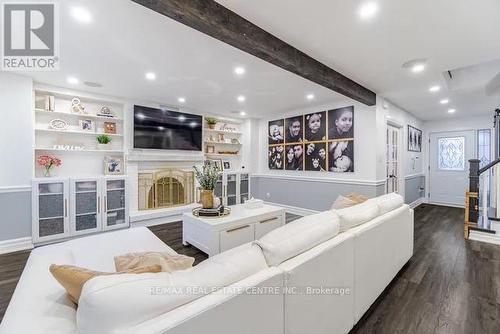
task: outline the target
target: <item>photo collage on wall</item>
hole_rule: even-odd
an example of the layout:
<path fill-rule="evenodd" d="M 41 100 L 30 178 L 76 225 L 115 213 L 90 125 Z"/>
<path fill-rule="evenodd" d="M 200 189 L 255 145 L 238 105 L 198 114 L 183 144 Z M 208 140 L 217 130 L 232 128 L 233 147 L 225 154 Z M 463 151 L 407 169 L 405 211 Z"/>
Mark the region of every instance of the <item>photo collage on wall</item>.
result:
<path fill-rule="evenodd" d="M 294 170 L 344 172 L 354 172 L 354 106 L 347 107 L 317 112 L 268 122 L 268 164 L 270 170 Z"/>

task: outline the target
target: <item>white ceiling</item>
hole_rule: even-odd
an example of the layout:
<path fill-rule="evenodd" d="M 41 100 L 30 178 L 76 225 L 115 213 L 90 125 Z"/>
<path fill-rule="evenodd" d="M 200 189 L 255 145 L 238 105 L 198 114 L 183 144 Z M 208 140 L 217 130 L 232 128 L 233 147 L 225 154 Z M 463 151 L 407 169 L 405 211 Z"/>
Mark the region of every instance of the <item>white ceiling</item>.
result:
<path fill-rule="evenodd" d="M 465 84 L 454 90 L 448 89 L 443 72 L 484 63 L 500 58 L 499 28 L 500 0 L 421 0 L 417 1 L 399 0 L 371 0 L 379 5 L 379 12 L 372 20 L 362 21 L 358 15 L 359 6 L 367 0 L 317 0 L 313 1 L 295 0 L 217 0 L 218 2 L 316 59 L 371 89 L 424 120 L 492 113 L 493 108 L 500 106 L 500 89 L 493 95 L 485 94 L 485 84 L 500 72 L 500 68 L 490 68 L 493 72 L 482 76 L 480 81 L 470 85 Z M 428 66 L 426 71 L 417 75 L 402 69 L 402 64 L 415 58 L 428 58 Z M 430 94 L 428 88 L 436 83 L 444 88 L 438 93 Z M 438 104 L 441 98 L 449 98 L 451 102 L 447 107 Z M 456 113 L 450 116 L 446 110 L 451 107 L 456 108 Z"/>
<path fill-rule="evenodd" d="M 97 0 L 77 1 L 61 0 L 61 60 L 59 72 L 39 72 L 29 73 L 37 82 L 138 100 L 155 102 L 166 105 L 179 106 L 178 97 L 185 97 L 187 101 L 182 107 L 202 113 L 232 115 L 231 111 L 245 111 L 249 117 L 260 117 L 273 113 L 279 113 L 313 104 L 323 104 L 345 98 L 332 91 L 268 63 L 132 2 L 121 0 Z M 69 12 L 76 6 L 82 6 L 88 9 L 92 15 L 92 23 L 86 24 L 75 21 Z M 72 85 L 66 83 L 67 76 L 74 76 L 82 82 L 89 81 L 101 83 L 103 88 L 90 88 L 82 84 Z M 232 72 L 236 66 L 244 66 L 247 73 L 242 77 L 238 77 Z M 154 71 L 157 76 L 156 82 L 144 79 L 147 71 Z M 315 93 L 314 101 L 306 101 L 306 94 Z M 245 103 L 239 103 L 236 97 L 241 94 L 246 97 Z"/>

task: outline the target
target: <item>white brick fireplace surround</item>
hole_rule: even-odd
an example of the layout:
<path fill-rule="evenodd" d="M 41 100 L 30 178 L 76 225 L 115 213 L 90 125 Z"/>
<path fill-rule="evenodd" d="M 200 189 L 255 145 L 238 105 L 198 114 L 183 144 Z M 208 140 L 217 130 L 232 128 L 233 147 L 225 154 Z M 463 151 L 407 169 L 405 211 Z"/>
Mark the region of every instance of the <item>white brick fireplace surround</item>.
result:
<path fill-rule="evenodd" d="M 178 153 L 150 152 L 146 153 L 140 150 L 135 150 L 130 152 L 127 158 L 127 173 L 129 180 L 129 190 L 130 220 L 131 226 L 152 226 L 181 220 L 183 212 L 191 211 L 198 204 L 192 204 L 168 208 L 139 211 L 138 200 L 138 172 L 172 168 L 188 171 L 192 171 L 194 165 L 199 165 L 203 163 L 204 158 L 202 153 L 198 152 L 182 152 Z"/>

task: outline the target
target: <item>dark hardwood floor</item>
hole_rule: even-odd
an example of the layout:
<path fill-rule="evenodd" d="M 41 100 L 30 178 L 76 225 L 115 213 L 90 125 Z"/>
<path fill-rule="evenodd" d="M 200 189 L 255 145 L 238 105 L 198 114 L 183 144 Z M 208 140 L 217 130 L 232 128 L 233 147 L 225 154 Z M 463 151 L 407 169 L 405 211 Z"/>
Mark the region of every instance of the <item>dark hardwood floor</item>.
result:
<path fill-rule="evenodd" d="M 415 210 L 415 245 L 414 256 L 393 281 L 351 332 L 351 334 L 364 333 L 413 333 L 417 334 L 435 333 L 472 334 L 500 333 L 500 302 L 500 246 L 464 240 L 462 236 L 463 230 L 463 209 L 452 208 L 429 205 L 422 205 Z M 2 318 L 26 261 L 29 255 L 29 251 L 0 255 L 0 319 Z M 205 254 L 190 246 L 186 247 L 182 245 L 181 239 L 182 223 L 173 223 L 150 228 L 157 236 L 179 253 L 195 257 L 195 265 L 207 258 Z M 294 215 L 287 215 L 287 222 L 299 218 Z"/>

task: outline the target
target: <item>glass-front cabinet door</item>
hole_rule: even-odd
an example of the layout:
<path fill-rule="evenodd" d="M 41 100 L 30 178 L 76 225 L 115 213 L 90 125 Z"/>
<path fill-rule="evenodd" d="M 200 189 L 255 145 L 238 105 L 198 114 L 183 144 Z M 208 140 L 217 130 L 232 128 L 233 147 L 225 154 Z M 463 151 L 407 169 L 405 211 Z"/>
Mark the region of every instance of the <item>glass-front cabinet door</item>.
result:
<path fill-rule="evenodd" d="M 45 179 L 41 180 L 34 180 L 32 184 L 32 206 L 33 210 L 32 215 L 33 221 L 32 230 L 34 243 L 38 243 L 56 239 L 64 238 L 69 236 L 69 183 L 67 179 L 54 179 L 49 180 Z"/>
<path fill-rule="evenodd" d="M 237 204 L 237 174 L 231 173 L 227 174 L 226 175 L 227 180 L 226 187 L 226 199 L 227 203 L 224 203 L 229 206 Z"/>
<path fill-rule="evenodd" d="M 241 173 L 243 174 L 239 174 L 240 178 L 239 185 L 239 203 L 243 204 L 244 202 L 250 198 L 249 185 L 249 174 L 245 173 Z"/>
<path fill-rule="evenodd" d="M 72 235 L 77 235 L 96 232 L 101 230 L 101 207 L 102 203 L 101 198 L 100 183 L 98 178 L 90 178 L 86 179 L 71 179 L 71 183 L 70 187 L 71 191 L 71 218 L 70 229 Z"/>
<path fill-rule="evenodd" d="M 129 223 L 128 218 L 128 206 L 126 205 L 127 191 L 127 185 L 126 178 L 122 177 L 107 177 L 103 179 L 104 192 L 103 193 L 104 197 L 103 226 L 104 230 L 118 229 L 119 228 L 128 227 Z"/>

